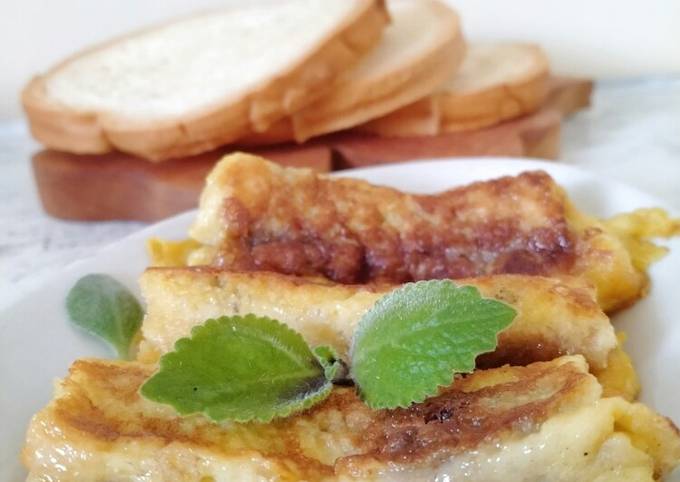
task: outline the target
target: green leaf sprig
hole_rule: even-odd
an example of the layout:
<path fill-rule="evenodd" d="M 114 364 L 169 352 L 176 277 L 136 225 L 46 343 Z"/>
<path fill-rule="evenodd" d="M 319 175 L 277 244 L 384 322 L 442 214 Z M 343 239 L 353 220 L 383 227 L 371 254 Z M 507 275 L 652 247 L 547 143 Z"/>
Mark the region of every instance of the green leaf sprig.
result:
<path fill-rule="evenodd" d="M 470 286 L 457 286 L 446 279 L 407 284 L 384 296 L 363 316 L 353 337 L 350 352 L 352 376 L 365 402 L 372 408 L 407 407 L 437 393 L 438 387 L 451 384 L 454 373 L 468 373 L 474 370 L 476 356 L 496 349 L 498 333 L 510 324 L 517 313 L 511 307 L 496 300 L 482 298 L 477 288 Z"/>
<path fill-rule="evenodd" d="M 142 395 L 155 401 L 171 404 L 180 414 L 203 413 L 213 420 L 231 420 L 241 422 L 252 420 L 266 422 L 275 417 L 284 417 L 295 411 L 305 409 L 328 396 L 332 388 L 332 378 L 338 365 L 323 357 L 323 364 L 299 334 L 285 325 L 269 318 L 248 315 L 212 319 L 194 328 L 191 337 L 178 340 L 175 350 L 162 357 L 159 371 L 141 387 Z"/>
<path fill-rule="evenodd" d="M 89 333 L 103 339 L 115 348 L 120 358 L 128 358 L 130 353 L 130 346 L 141 324 L 143 316 L 142 307 L 132 293 L 123 285 L 109 275 L 101 274 L 89 274 L 78 280 L 67 295 L 66 306 L 69 317 L 74 324 Z"/>
<path fill-rule="evenodd" d="M 209 320 L 193 329 L 190 337 L 177 340 L 174 351 L 161 357 L 159 370 L 139 389 L 148 400 L 169 404 L 182 414 L 201 413 L 216 421 L 229 420 L 240 422 L 255 421 L 266 422 L 310 407 L 326 398 L 331 392 L 333 384 L 347 382 L 347 366 L 331 347 L 322 346 L 311 349 L 301 335 L 274 319 L 247 315 Z M 513 308 L 497 300 L 483 298 L 474 286 L 457 287 L 452 281 L 437 280 L 406 284 L 383 297 L 364 315 L 352 340 L 350 354 L 350 375 L 367 405 L 375 409 L 406 407 L 437 393 L 438 388 L 451 383 L 455 373 L 472 372 L 476 356 L 496 349 L 498 333 L 510 325 L 517 313 Z"/>

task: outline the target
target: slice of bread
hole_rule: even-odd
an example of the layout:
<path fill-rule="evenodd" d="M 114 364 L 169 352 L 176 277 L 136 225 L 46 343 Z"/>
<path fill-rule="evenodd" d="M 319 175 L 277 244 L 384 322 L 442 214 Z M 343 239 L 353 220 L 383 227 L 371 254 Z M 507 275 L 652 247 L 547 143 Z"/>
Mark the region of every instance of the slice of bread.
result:
<path fill-rule="evenodd" d="M 207 173 L 222 155 L 232 150 L 245 150 L 288 166 L 303 166 L 324 171 L 440 157 L 481 156 L 518 156 L 556 159 L 559 152 L 560 122 L 561 116 L 587 106 L 592 85 L 588 79 L 566 78 L 551 78 L 548 97 L 539 111 L 486 128 L 424 137 L 381 137 L 351 130 L 320 137 L 301 145 L 287 144 L 262 148 L 227 146 L 203 154 L 154 163 L 118 152 L 101 155 L 80 155 L 47 150 L 33 155 L 33 173 L 44 210 L 51 216 L 68 219 L 91 220 L 130 219 L 148 221 L 158 220 L 196 206 Z"/>
<path fill-rule="evenodd" d="M 315 102 L 275 125 L 268 132 L 251 134 L 239 140 L 239 144 L 258 145 L 294 139 L 299 142 L 323 134 L 353 127 L 393 111 L 431 94 L 450 78 L 462 62 L 465 50 L 459 18 L 456 12 L 437 0 L 389 0 L 388 7 L 392 21 L 379 45 L 340 80 L 332 91 Z"/>
<path fill-rule="evenodd" d="M 121 38 L 78 54 L 31 81 L 24 90 L 22 99 L 34 136 L 48 147 L 76 153 L 98 154 L 117 149 L 153 160 L 159 160 L 203 152 L 237 139 L 247 132 L 264 130 L 277 120 L 302 108 L 332 88 L 332 80 L 355 64 L 380 38 L 388 19 L 383 0 L 292 0 L 285 2 L 268 2 L 217 11 L 182 19 Z"/>
<path fill-rule="evenodd" d="M 470 45 L 461 67 L 449 80 L 441 92 L 360 126 L 360 130 L 386 136 L 402 137 L 406 136 L 429 135 L 475 129 L 489 126 L 536 111 L 545 100 L 548 92 L 549 66 L 547 58 L 540 47 L 532 44 L 512 43 L 474 44 Z"/>

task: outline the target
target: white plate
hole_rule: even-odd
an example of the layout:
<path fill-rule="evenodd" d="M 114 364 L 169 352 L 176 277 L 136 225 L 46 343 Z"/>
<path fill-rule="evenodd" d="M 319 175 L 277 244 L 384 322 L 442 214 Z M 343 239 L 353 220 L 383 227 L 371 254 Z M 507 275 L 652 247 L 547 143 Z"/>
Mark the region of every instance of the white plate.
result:
<path fill-rule="evenodd" d="M 23 472 L 18 462 L 18 455 L 30 416 L 42 407 L 51 397 L 53 379 L 64 376 L 72 360 L 84 356 L 109 357 L 113 354 L 97 342 L 74 330 L 68 323 L 64 309 L 64 300 L 68 290 L 78 278 L 88 273 L 99 272 L 111 274 L 138 293 L 136 281 L 148 263 L 143 242 L 152 236 L 174 239 L 183 239 L 195 214 L 191 212 L 179 215 L 145 229 L 102 250 L 94 257 L 76 263 L 56 274 L 38 289 L 0 316 L 0 481 L 21 480 Z M 434 192 L 470 182 L 533 169 L 545 169 L 565 188 L 580 209 L 599 216 L 607 216 L 641 207 L 665 206 L 653 197 L 634 189 L 564 165 L 542 162 L 502 158 L 490 160 L 468 159 L 431 161 L 347 171 L 341 174 L 414 192 Z M 671 253 L 651 268 L 652 290 L 649 296 L 615 317 L 616 327 L 629 333 L 627 348 L 633 357 L 643 383 L 642 400 L 679 422 L 680 406 L 676 401 L 680 389 L 680 327 L 678 320 L 678 286 L 680 282 L 680 239 L 666 243 L 671 247 Z"/>

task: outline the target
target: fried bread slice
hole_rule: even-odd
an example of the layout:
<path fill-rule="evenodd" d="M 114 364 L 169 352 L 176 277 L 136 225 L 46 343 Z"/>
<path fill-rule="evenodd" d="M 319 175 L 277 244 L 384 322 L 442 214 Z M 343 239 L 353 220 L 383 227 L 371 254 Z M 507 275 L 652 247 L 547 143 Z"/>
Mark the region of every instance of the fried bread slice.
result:
<path fill-rule="evenodd" d="M 601 399 L 601 390 L 582 357 L 575 356 L 530 365 L 477 371 L 466 377 L 459 377 L 437 396 L 405 409 L 371 411 L 350 388 L 336 388 L 328 399 L 310 410 L 266 424 L 213 423 L 199 415 L 180 418 L 172 408 L 142 399 L 137 391 L 156 366 L 132 362 L 87 359 L 74 362 L 68 377 L 58 383 L 55 399 L 32 419 L 22 457 L 30 473 L 27 481 L 71 480 L 228 481 L 452 480 L 503 481 L 656 481 L 678 464 L 680 457 L 679 435 L 672 423 L 641 404 L 631 404 L 619 398 Z"/>
<path fill-rule="evenodd" d="M 363 315 L 383 295 L 394 289 L 396 285 L 342 285 L 323 279 L 307 279 L 267 272 L 229 272 L 212 268 L 196 267 L 192 268 L 150 268 L 141 276 L 140 283 L 147 310 L 143 323 L 139 360 L 155 363 L 160 355 L 171 350 L 178 339 L 189 335 L 193 327 L 211 318 L 249 313 L 275 318 L 301 333 L 311 345 L 332 345 L 345 359 L 354 329 Z M 499 345 L 495 352 L 483 355 L 477 361 L 477 367 L 496 367 L 504 364 L 523 365 L 537 361 L 546 361 L 562 355 L 583 354 L 601 379 L 606 380 L 607 393 L 634 399 L 639 388 L 635 371 L 617 341 L 611 324 L 596 302 L 593 290 L 576 279 L 554 279 L 536 276 L 498 275 L 461 280 L 457 283 L 476 286 L 484 296 L 500 299 L 510 304 L 519 312 L 511 326 L 499 335 Z"/>
<path fill-rule="evenodd" d="M 256 156 L 238 153 L 225 157 L 210 174 L 201 198 L 198 214 L 189 235 L 207 248 L 197 251 L 191 264 L 210 264 L 234 270 L 267 270 L 299 275 L 319 275 L 343 283 L 360 283 L 374 281 L 400 282 L 436 278 L 459 278 L 504 273 L 556 276 L 569 275 L 581 278 L 595 286 L 599 303 L 605 311 L 612 311 L 632 303 L 646 292 L 648 282 L 645 267 L 634 259 L 637 250 L 630 251 L 620 232 L 575 208 L 561 187 L 544 171 L 535 171 L 472 184 L 431 195 L 415 195 L 353 179 L 335 178 L 301 169 L 285 169 Z M 639 236 L 639 240 L 653 251 L 652 259 L 663 251 Z M 675 222 L 675 234 L 680 230 L 680 224 Z"/>

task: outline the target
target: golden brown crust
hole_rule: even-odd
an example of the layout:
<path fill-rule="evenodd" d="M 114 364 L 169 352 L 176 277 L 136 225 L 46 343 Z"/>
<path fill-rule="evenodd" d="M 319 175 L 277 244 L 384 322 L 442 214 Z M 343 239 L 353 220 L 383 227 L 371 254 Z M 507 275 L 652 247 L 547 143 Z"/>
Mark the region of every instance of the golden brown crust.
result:
<path fill-rule="evenodd" d="M 576 240 L 565 219 L 562 195 L 547 173 L 536 171 L 467 186 L 435 195 L 405 195 L 388 188 L 373 187 L 356 181 L 309 176 L 295 186 L 282 184 L 267 192 L 238 194 L 224 199 L 222 216 L 226 234 L 217 265 L 229 269 L 274 271 L 298 275 L 323 275 L 337 282 L 348 283 L 375 281 L 404 282 L 423 279 L 472 277 L 498 273 L 542 274 L 567 273 L 573 264 Z M 381 199 L 388 207 L 385 211 L 371 201 Z M 270 228 L 275 217 L 277 226 L 286 226 L 282 231 Z M 525 210 L 530 206 L 533 218 L 529 219 Z M 313 215 L 306 212 L 308 206 L 315 206 Z M 389 216 L 401 218 L 390 224 Z M 389 203 L 401 203 L 400 208 Z"/>
<path fill-rule="evenodd" d="M 336 389 L 326 401 L 308 411 L 266 424 L 215 424 L 201 417 L 178 417 L 171 408 L 146 401 L 139 396 L 139 386 L 155 371 L 152 365 L 84 359 L 74 363 L 60 389 L 61 393 L 42 415 L 78 450 L 81 442 L 105 451 L 119 444 L 134 446 L 138 442 L 151 442 L 163 445 L 180 444 L 203 448 L 226 457 L 243 452 L 255 450 L 270 460 L 294 467 L 292 471 L 299 475 L 331 475 L 335 465 L 356 464 L 359 458 L 374 458 L 384 461 L 416 463 L 445 448 L 455 451 L 469 450 L 481 443 L 516 430 L 520 422 L 528 429 L 572 404 L 587 404 L 599 395 L 597 384 L 585 369 L 583 361 L 577 358 L 520 368 L 503 368 L 460 378 L 439 396 L 406 409 L 371 411 L 357 396 L 353 389 Z M 336 436 L 349 438 L 355 446 L 334 464 L 332 460 L 321 463 L 319 455 L 305 452 L 304 442 L 300 437 L 305 424 L 322 425 L 336 414 L 342 414 L 346 422 L 341 425 L 345 432 Z M 411 432 L 419 442 L 395 443 L 404 437 Z M 29 445 L 24 452 L 24 460 L 30 465 L 34 463 Z M 445 420 L 442 414 L 448 410 L 452 412 Z M 476 416 L 480 424 L 475 427 L 473 421 Z"/>
<path fill-rule="evenodd" d="M 65 436 L 73 440 L 76 451 L 78 441 L 84 440 L 102 451 L 120 444 L 133 445 L 138 442 L 149 442 L 160 447 L 178 443 L 190 447 L 199 447 L 214 453 L 229 456 L 247 455 L 251 451 L 259 451 L 271 462 L 280 466 L 277 470 L 284 473 L 289 470 L 297 477 L 310 477 L 314 480 L 323 475 L 333 474 L 331 468 L 303 454 L 293 434 L 287 434 L 287 428 L 292 424 L 287 420 L 281 420 L 259 429 L 258 424 L 250 424 L 251 429 L 245 428 L 246 440 L 239 440 L 240 429 L 237 425 L 232 431 L 201 417 L 181 417 L 176 415 L 172 409 L 145 401 L 139 394 L 139 387 L 156 371 L 153 365 L 83 359 L 75 361 L 69 371 L 69 377 L 62 382 L 61 390 L 65 395 L 58 398 L 51 407 L 52 422 L 63 431 Z M 271 442 L 266 439 L 275 435 L 278 440 Z M 30 454 L 24 453 L 24 459 L 30 458 Z"/>
<path fill-rule="evenodd" d="M 189 115 L 185 119 L 147 125 L 132 125 L 129 120 L 93 112 L 78 112 L 50 101 L 45 92 L 44 76 L 35 77 L 22 92 L 22 102 L 30 123 L 31 130 L 35 138 L 48 147 L 69 152 L 85 154 L 102 154 L 116 149 L 155 161 L 201 153 L 231 142 L 251 131 L 262 131 L 279 119 L 300 109 L 332 88 L 331 79 L 358 61 L 360 57 L 379 41 L 380 35 L 388 20 L 383 0 L 369 0 L 359 6 L 354 16 L 338 27 L 311 55 L 294 65 L 286 72 L 264 83 L 247 97 Z M 68 59 L 53 70 L 59 69 Z"/>
<path fill-rule="evenodd" d="M 357 285 L 340 285 L 321 278 L 307 279 L 266 272 L 228 272 L 206 267 L 187 268 L 150 268 L 139 280 L 148 311 L 142 325 L 143 343 L 141 359 L 155 361 L 158 355 L 171 350 L 177 340 L 190 334 L 192 328 L 210 318 L 247 313 L 275 318 L 299 332 L 312 345 L 330 345 L 343 357 L 347 355 L 351 337 L 358 322 L 380 297 L 394 289 L 394 285 L 379 284 Z M 547 361 L 562 355 L 582 354 L 593 368 L 605 368 L 610 352 L 616 348 L 617 341 L 608 319 L 598 306 L 592 289 L 575 279 L 554 279 L 537 276 L 497 275 L 459 280 L 457 284 L 477 287 L 482 295 L 509 303 L 519 312 L 511 326 L 500 334 L 496 351 L 477 358 L 477 367 L 490 368 L 505 364 L 524 365 L 537 361 Z"/>
<path fill-rule="evenodd" d="M 599 393 L 593 381 L 579 364 L 568 363 L 560 364 L 549 363 L 535 363 L 523 369 L 506 367 L 494 370 L 493 377 L 508 378 L 501 383 L 484 386 L 484 372 L 476 377 L 459 378 L 439 395 L 405 409 L 384 410 L 377 412 L 362 439 L 362 454 L 351 457 L 341 463 L 356 463 L 356 459 L 374 459 L 382 462 L 413 463 L 423 463 L 435 454 L 441 455 L 443 451 L 448 454 L 475 449 L 481 442 L 501 437 L 508 433 L 532 432 L 550 416 L 583 402 L 583 398 Z M 529 399 L 525 398 L 527 393 L 533 394 Z"/>
<path fill-rule="evenodd" d="M 470 277 L 503 273 L 555 276 L 568 275 L 580 277 L 595 286 L 601 306 L 606 312 L 626 305 L 643 294 L 647 284 L 646 275 L 634 266 L 630 253 L 618 235 L 600 221 L 575 209 L 564 192 L 546 172 L 536 171 L 471 184 L 433 195 L 415 195 L 353 179 L 333 178 L 303 170 L 283 169 L 254 156 L 237 153 L 223 159 L 211 173 L 202 195 L 199 214 L 189 233 L 198 242 L 218 249 L 219 255 L 212 260 L 216 266 L 238 270 L 266 270 L 298 275 L 320 275 L 342 283 L 377 281 L 401 282 L 425 279 Z"/>
<path fill-rule="evenodd" d="M 391 480 L 399 474 L 414 476 L 406 480 L 431 479 L 451 471 L 447 464 L 459 465 L 483 481 L 490 470 L 521 470 L 522 481 L 554 480 L 558 475 L 568 482 L 579 482 L 629 467 L 638 473 L 661 476 L 676 466 L 680 457 L 679 433 L 672 423 L 641 405 L 628 403 L 620 399 L 600 399 L 600 389 L 581 357 L 564 357 L 550 362 L 480 371 L 456 379 L 450 387 L 441 390 L 439 395 L 405 409 L 373 411 L 365 405 L 351 388 L 335 388 L 329 398 L 311 409 L 267 424 L 212 423 L 201 416 L 178 417 L 171 407 L 146 401 L 138 393 L 139 386 L 154 370 L 154 366 L 121 361 L 77 360 L 51 403 L 33 418 L 22 457 L 30 472 L 29 480 L 130 480 L 142 474 L 161 480 L 191 481 L 218 476 L 231 480 Z M 526 450 L 542 455 L 544 463 L 536 464 Z M 584 458 L 582 450 L 591 451 L 591 458 Z M 520 480 L 514 477 L 488 480 Z M 498 465 L 489 464 L 492 457 Z"/>

